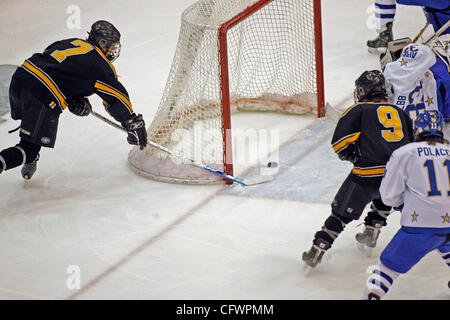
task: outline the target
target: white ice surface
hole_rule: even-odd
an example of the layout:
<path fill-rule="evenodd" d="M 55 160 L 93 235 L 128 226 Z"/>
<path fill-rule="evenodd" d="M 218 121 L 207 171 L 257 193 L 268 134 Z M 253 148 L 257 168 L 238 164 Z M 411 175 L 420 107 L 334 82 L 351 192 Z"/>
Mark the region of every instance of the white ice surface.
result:
<path fill-rule="evenodd" d="M 270 199 L 223 194 L 221 186 L 192 186 L 167 184 L 148 180 L 134 174 L 127 165 L 127 155 L 130 148 L 122 134 L 93 118 L 78 118 L 67 112 L 61 116 L 56 149 L 42 149 L 38 172 L 25 186 L 17 169 L 0 174 L 0 299 L 63 299 L 71 297 L 81 299 L 358 299 L 363 291 L 369 265 L 376 263 L 378 255 L 398 229 L 398 214 L 391 217 L 372 258 L 363 257 L 355 246 L 356 223 L 349 225 L 317 270 L 305 278 L 299 258 L 302 251 L 310 247 L 313 235 L 329 214 L 329 204 Z M 84 37 L 92 22 L 101 19 L 111 20 L 122 32 L 122 54 L 115 64 L 121 80 L 129 92 L 136 111 L 143 113 L 147 122 L 151 121 L 160 100 L 176 44 L 181 12 L 192 0 L 64 1 L 37 0 L 32 2 L 24 0 L 2 0 L 0 4 L 0 39 L 4 45 L 0 51 L 0 64 L 17 64 L 56 40 L 71 37 Z M 366 52 L 365 41 L 376 34 L 365 25 L 369 15 L 365 12 L 373 0 L 323 0 L 323 15 L 326 100 L 341 110 L 349 103 L 355 78 L 364 70 L 378 67 L 378 58 Z M 397 280 L 387 298 L 394 299 L 450 299 L 447 286 L 448 269 L 437 254 L 430 254 L 406 275 Z M 313 123 L 314 118 L 264 114 L 246 114 L 233 117 L 233 127 L 279 128 L 281 144 L 286 142 L 299 131 Z M 420 9 L 398 6 L 398 16 L 394 27 L 395 37 L 412 36 L 422 27 L 424 19 Z M 16 144 L 18 135 L 8 135 L 6 131 L 17 126 L 16 122 L 10 120 L 0 125 L 0 149 Z M 66 29 L 67 8 L 74 4 L 81 8 L 81 30 Z M 68 290 L 66 283 L 69 276 L 66 271 L 71 264 L 81 267 L 81 291 Z M 337 162 L 323 164 L 332 176 Z M 96 110 L 101 111 L 100 99 L 91 99 Z M 237 167 L 238 175 L 249 169 L 249 164 Z"/>

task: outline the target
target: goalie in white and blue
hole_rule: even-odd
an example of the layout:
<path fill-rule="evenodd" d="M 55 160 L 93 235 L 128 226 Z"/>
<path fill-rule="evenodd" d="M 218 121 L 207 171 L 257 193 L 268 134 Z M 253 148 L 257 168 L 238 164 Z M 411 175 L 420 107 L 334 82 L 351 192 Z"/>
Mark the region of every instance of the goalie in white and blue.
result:
<path fill-rule="evenodd" d="M 367 282 L 363 299 L 380 299 L 386 294 L 396 278 L 401 274 L 406 273 L 426 255 L 432 251 L 437 251 L 442 257 L 447 265 L 450 266 L 450 153 L 449 141 L 444 138 L 443 130 L 444 122 L 442 115 L 437 110 L 422 112 L 414 122 L 415 130 L 415 141 L 394 151 L 386 166 L 385 175 L 380 186 L 380 194 L 383 202 L 387 205 L 401 208 L 401 228 L 384 250 L 376 267 Z"/>
<path fill-rule="evenodd" d="M 398 106 L 408 113 L 412 120 L 416 119 L 417 115 L 426 110 L 439 110 L 445 119 L 450 119 L 450 76 L 444 63 L 440 58 L 438 58 L 428 46 L 421 44 L 415 44 L 411 43 L 403 48 L 400 56 L 396 61 L 390 62 L 385 65 L 383 73 L 386 78 L 392 86 L 392 93 L 390 96 L 390 102 Z"/>

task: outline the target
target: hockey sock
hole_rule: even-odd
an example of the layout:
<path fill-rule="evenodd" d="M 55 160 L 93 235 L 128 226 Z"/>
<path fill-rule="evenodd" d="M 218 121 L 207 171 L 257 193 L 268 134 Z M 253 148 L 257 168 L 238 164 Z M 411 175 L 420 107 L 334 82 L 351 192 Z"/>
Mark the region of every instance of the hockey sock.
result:
<path fill-rule="evenodd" d="M 22 165 L 26 163 L 30 163 L 36 160 L 41 146 L 21 140 L 19 144 L 13 147 L 4 150 L 0 152 L 0 165 L 2 168 L 2 170 L 8 170 Z"/>
<path fill-rule="evenodd" d="M 22 156 L 26 153 L 15 147 L 11 147 L 0 152 L 0 157 L 3 159 L 4 163 L 2 163 L 3 168 L 1 169 L 5 170 L 8 170 L 19 166 L 23 164 L 24 164 L 24 156 Z"/>
<path fill-rule="evenodd" d="M 31 163 L 35 161 L 38 157 L 39 152 L 41 148 L 41 146 L 24 140 L 19 141 L 21 142 L 15 147 L 20 147 L 24 150 L 26 155 L 26 159 L 25 163 Z"/>
<path fill-rule="evenodd" d="M 319 231 L 315 234 L 315 238 L 313 243 L 317 245 L 318 243 L 318 239 L 322 239 L 326 241 L 331 245 L 338 236 L 344 229 L 345 227 L 352 219 L 349 218 L 339 217 L 333 214 L 331 214 L 326 220 L 323 226 L 321 231 Z"/>
<path fill-rule="evenodd" d="M 386 206 L 381 200 L 377 199 L 374 199 L 371 205 L 371 211 L 369 211 L 365 219 L 365 225 L 369 226 L 373 226 L 373 221 L 376 220 L 377 222 L 381 222 L 384 227 L 385 227 L 387 218 L 391 211 L 392 207 Z"/>
<path fill-rule="evenodd" d="M 439 251 L 440 254 L 444 260 L 446 264 L 450 267 L 450 251 L 448 252 L 443 252 Z"/>
<path fill-rule="evenodd" d="M 1 155 L 0 153 L 0 174 L 6 167 L 6 163 L 4 159 Z"/>
<path fill-rule="evenodd" d="M 363 299 L 370 299 L 369 294 L 375 294 L 380 300 L 388 292 L 394 281 L 400 274 L 397 272 L 387 267 L 379 261 L 368 280 L 367 281 L 365 290 L 363 295 Z"/>
<path fill-rule="evenodd" d="M 387 23 L 394 21 L 396 10 L 396 4 L 395 0 L 375 0 L 375 15 L 376 13 L 375 24 L 377 33 L 381 33 L 387 29 Z"/>

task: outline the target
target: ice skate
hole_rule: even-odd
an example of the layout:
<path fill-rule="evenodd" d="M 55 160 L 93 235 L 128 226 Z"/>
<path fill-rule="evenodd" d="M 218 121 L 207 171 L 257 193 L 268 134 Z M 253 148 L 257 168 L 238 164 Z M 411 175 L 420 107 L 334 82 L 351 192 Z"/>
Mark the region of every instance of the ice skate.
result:
<path fill-rule="evenodd" d="M 368 51 L 371 53 L 379 55 L 386 52 L 387 47 L 389 42 L 393 40 L 392 26 L 392 22 L 390 22 L 386 24 L 386 30 L 378 34 L 376 38 L 372 40 L 368 40 L 367 43 Z"/>
<path fill-rule="evenodd" d="M 27 164 L 24 164 L 21 171 L 22 177 L 26 180 L 30 180 L 36 171 L 37 169 L 37 162 L 39 159 L 39 155 L 38 155 L 35 161 L 32 162 Z"/>
<path fill-rule="evenodd" d="M 370 257 L 373 249 L 376 245 L 379 235 L 384 224 L 382 221 L 375 220 L 372 222 L 373 226 L 369 226 L 365 225 L 365 227 L 362 233 L 357 233 L 355 237 L 357 241 L 357 245 L 359 249 L 369 257 Z"/>
<path fill-rule="evenodd" d="M 380 296 L 372 292 L 373 293 L 369 293 L 368 298 L 368 300 L 380 300 Z"/>
<path fill-rule="evenodd" d="M 305 272 L 308 273 L 310 272 L 312 268 L 316 267 L 321 261 L 323 256 L 327 249 L 329 249 L 330 245 L 328 242 L 322 239 L 318 239 L 317 241 L 317 245 L 313 243 L 313 245 L 309 251 L 303 253 L 302 258 L 302 259 L 305 263 Z"/>

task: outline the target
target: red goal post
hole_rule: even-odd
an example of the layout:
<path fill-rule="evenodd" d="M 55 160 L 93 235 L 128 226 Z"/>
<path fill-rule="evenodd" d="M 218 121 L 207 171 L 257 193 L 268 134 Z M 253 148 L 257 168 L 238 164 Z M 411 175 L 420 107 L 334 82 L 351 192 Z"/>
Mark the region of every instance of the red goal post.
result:
<path fill-rule="evenodd" d="M 235 16 L 220 26 L 218 36 L 221 82 L 221 93 L 222 95 L 221 104 L 223 119 L 224 157 L 225 173 L 233 175 L 231 132 L 231 118 L 230 95 L 228 69 L 228 47 L 227 36 L 228 32 L 231 28 L 268 4 L 275 0 L 260 0 Z M 323 65 L 322 34 L 321 13 L 321 0 L 313 0 L 314 24 L 314 36 L 317 81 L 317 116 L 321 117 L 325 116 L 324 86 Z"/>
<path fill-rule="evenodd" d="M 319 118 L 325 116 L 321 16 L 321 0 L 199 0 L 183 12 L 179 39 L 171 70 L 159 108 L 148 130 L 149 139 L 188 159 L 198 160 L 228 174 L 233 175 L 231 112 L 240 111 L 266 111 L 299 114 L 315 112 Z M 174 163 L 164 152 L 148 147 L 144 151 L 134 148 L 129 157 L 132 168 L 140 174 L 157 180 L 186 183 L 219 183 L 220 179 L 187 164 Z"/>

